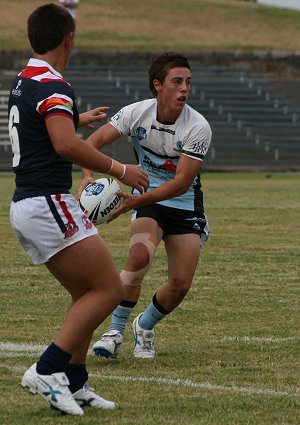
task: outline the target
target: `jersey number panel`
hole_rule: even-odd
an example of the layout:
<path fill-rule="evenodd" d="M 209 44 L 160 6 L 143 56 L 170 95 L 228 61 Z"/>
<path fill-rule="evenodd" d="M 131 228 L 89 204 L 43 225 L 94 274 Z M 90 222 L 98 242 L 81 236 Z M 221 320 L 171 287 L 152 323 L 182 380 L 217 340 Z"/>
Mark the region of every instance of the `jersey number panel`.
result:
<path fill-rule="evenodd" d="M 14 125 L 19 123 L 20 121 L 20 116 L 18 107 L 15 105 L 13 105 L 10 111 L 9 120 L 9 125 L 8 125 L 10 141 L 11 141 L 13 156 L 13 167 L 15 167 L 19 165 L 20 159 L 20 148 L 19 137 L 17 129 L 18 128 Z"/>

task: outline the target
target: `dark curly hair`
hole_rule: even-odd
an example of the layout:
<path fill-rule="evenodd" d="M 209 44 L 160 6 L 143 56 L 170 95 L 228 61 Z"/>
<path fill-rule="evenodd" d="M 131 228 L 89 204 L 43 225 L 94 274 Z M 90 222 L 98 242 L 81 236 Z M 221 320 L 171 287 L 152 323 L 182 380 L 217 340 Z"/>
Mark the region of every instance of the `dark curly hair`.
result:
<path fill-rule="evenodd" d="M 166 52 L 166 53 L 151 59 L 148 70 L 149 86 L 150 91 L 153 93 L 154 97 L 157 97 L 157 93 L 155 89 L 153 84 L 153 80 L 157 79 L 160 83 L 164 83 L 163 82 L 170 69 L 177 67 L 184 67 L 190 69 L 190 66 L 187 58 L 181 54 L 176 52 Z"/>

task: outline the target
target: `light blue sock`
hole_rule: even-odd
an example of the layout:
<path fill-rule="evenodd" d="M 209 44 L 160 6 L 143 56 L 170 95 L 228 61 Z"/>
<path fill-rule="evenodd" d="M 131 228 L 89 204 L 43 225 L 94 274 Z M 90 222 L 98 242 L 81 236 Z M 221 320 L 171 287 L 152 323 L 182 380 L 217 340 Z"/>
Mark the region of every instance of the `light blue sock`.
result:
<path fill-rule="evenodd" d="M 148 306 L 142 315 L 139 320 L 139 325 L 144 329 L 148 330 L 152 330 L 156 324 L 164 318 L 169 312 L 168 312 L 161 307 L 158 303 L 156 299 L 156 296 L 154 296 L 152 301 Z M 154 304 L 155 302 L 156 306 Z"/>
<path fill-rule="evenodd" d="M 113 312 L 112 311 L 111 323 L 109 327 L 109 330 L 117 330 L 121 332 L 123 336 L 125 332 L 125 328 L 131 313 L 136 303 L 124 302 L 121 303 L 121 304 L 117 306 Z M 122 305 L 122 304 L 126 304 L 127 305 Z"/>

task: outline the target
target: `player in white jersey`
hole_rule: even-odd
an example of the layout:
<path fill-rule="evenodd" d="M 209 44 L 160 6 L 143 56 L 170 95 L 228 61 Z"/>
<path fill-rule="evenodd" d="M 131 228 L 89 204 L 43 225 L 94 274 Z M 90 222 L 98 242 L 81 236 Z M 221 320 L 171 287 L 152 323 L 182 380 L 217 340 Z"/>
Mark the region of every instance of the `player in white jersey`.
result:
<path fill-rule="evenodd" d="M 74 19 L 76 18 L 76 11 L 79 5 L 79 1 L 81 0 L 59 0 L 59 3 L 67 9 L 70 14 L 71 14 Z"/>
<path fill-rule="evenodd" d="M 42 354 L 39 360 L 24 373 L 21 384 L 35 394 L 39 394 L 56 409 L 74 415 L 84 415 L 82 407 L 89 406 L 110 409 L 116 407 L 115 403 L 101 397 L 87 384 L 88 376 L 86 365 L 87 352 L 93 332 L 118 304 L 122 298 L 123 288 L 120 277 L 110 254 L 92 223 L 84 216 L 75 199 L 70 193 L 72 182 L 72 163 L 89 167 L 99 172 L 106 172 L 130 186 L 134 185 L 139 191 L 148 190 L 148 177 L 138 166 L 121 164 L 102 154 L 77 137 L 75 132 L 78 125 L 87 126 L 106 117 L 106 108 L 100 108 L 78 115 L 73 89 L 61 75 L 69 61 L 74 42 L 75 23 L 68 11 L 61 6 L 50 3 L 37 8 L 28 18 L 28 36 L 34 53 L 25 70 L 21 72 L 13 82 L 9 100 L 9 131 L 13 153 L 13 168 L 16 175 L 16 188 L 10 208 L 11 224 L 21 245 L 35 264 L 43 262 L 50 272 L 68 292 L 71 299 L 63 323 L 54 340 Z"/>
<path fill-rule="evenodd" d="M 125 107 L 112 117 L 111 121 L 90 136 L 87 142 L 97 149 L 120 138 L 121 135 L 130 135 L 135 154 L 142 169 L 148 173 L 150 182 L 149 191 L 141 195 L 121 193 L 125 199 L 114 217 L 133 208 L 128 260 L 120 274 L 126 291 L 123 300 L 113 312 L 109 330 L 92 346 L 95 354 L 107 357 L 115 357 L 120 350 L 127 321 L 139 298 L 143 279 L 151 264 L 158 245 L 163 238 L 168 259 L 168 281 L 158 288 L 146 310 L 135 318 L 132 326 L 135 340 L 134 356 L 141 358 L 153 358 L 155 354 L 154 345 L 154 326 L 181 303 L 190 288 L 200 255 L 200 248 L 208 237 L 208 223 L 204 211 L 200 179 L 200 170 L 211 141 L 211 129 L 205 118 L 186 103 L 190 92 L 191 73 L 188 60 L 180 54 L 170 52 L 159 56 L 151 62 L 149 70 L 149 86 L 155 98 L 135 103 Z M 83 170 L 83 182 L 79 189 L 79 194 L 87 183 L 94 180 L 89 170 Z"/>

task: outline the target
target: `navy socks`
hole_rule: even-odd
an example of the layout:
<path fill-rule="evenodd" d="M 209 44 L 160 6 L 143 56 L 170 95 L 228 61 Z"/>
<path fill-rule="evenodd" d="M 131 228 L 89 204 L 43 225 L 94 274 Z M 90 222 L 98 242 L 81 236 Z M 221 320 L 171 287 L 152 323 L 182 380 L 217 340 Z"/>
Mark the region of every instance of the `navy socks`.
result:
<path fill-rule="evenodd" d="M 87 381 L 88 379 L 88 373 L 85 365 L 83 364 L 68 364 L 66 369 L 65 372 L 68 378 L 70 383 L 69 388 L 72 393 L 74 393 L 82 388 Z"/>
<path fill-rule="evenodd" d="M 55 344 L 51 343 L 42 355 L 37 363 L 37 373 L 43 375 L 50 375 L 57 372 L 65 372 L 68 378 L 70 383 L 69 387 L 71 392 L 74 393 L 83 387 L 83 385 L 87 382 L 88 378 L 88 373 L 85 364 L 70 364 L 69 362 L 72 358 L 71 354 L 68 353 L 60 348 Z"/>
<path fill-rule="evenodd" d="M 72 357 L 72 355 L 63 350 L 53 343 L 51 343 L 42 355 L 37 363 L 37 373 L 43 375 L 50 375 L 57 372 L 64 372 L 68 364 Z"/>

